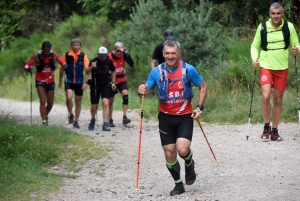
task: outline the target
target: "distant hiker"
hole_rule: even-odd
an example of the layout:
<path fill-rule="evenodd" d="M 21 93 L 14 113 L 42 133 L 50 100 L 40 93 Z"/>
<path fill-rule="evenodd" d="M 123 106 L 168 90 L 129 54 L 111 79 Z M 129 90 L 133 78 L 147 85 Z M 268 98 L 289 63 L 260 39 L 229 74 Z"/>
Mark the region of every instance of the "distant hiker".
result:
<path fill-rule="evenodd" d="M 59 88 L 61 88 L 62 84 L 63 71 L 65 71 L 65 79 L 64 84 L 65 82 L 66 100 L 66 104 L 68 109 L 69 115 L 68 121 L 71 125 L 73 123 L 74 128 L 80 128 L 78 122 L 79 117 L 81 110 L 81 105 L 83 92 L 86 88 L 86 84 L 84 81 L 84 69 L 88 68 L 89 62 L 87 55 L 81 51 L 81 40 L 77 38 L 71 40 L 71 50 L 65 53 L 62 58 L 66 63 L 66 67 L 60 69 L 59 80 Z M 73 109 L 72 110 L 73 105 L 72 100 L 73 96 L 73 90 L 75 94 L 75 118 L 74 120 Z"/>
<path fill-rule="evenodd" d="M 52 50 L 52 44 L 48 41 L 44 41 L 42 44 L 41 50 L 34 54 L 24 67 L 27 72 L 32 73 L 31 65 L 35 64 L 36 68 L 35 83 L 40 101 L 40 112 L 42 120 L 42 125 L 48 125 L 48 115 L 52 108 L 54 100 L 54 96 L 55 80 L 54 76 L 55 64 L 56 60 L 62 67 L 66 65 L 60 57 L 59 57 L 58 53 Z"/>
<path fill-rule="evenodd" d="M 165 60 L 163 56 L 163 43 L 162 43 L 158 45 L 157 45 L 154 50 L 152 58 L 151 63 L 150 62 L 151 69 L 155 68 L 156 64 L 157 61 L 159 65 L 160 64 L 164 62 L 165 62 Z M 166 29 L 164 32 L 163 36 L 164 40 L 164 41 L 172 39 L 174 39 L 173 32 L 171 29 Z"/>
<path fill-rule="evenodd" d="M 270 136 L 272 141 L 281 141 L 282 139 L 278 132 L 278 126 L 282 110 L 282 100 L 284 92 L 285 91 L 288 77 L 288 58 L 290 47 L 293 54 L 298 56 L 299 50 L 299 43 L 297 34 L 293 24 L 282 19 L 284 15 L 284 10 L 281 4 L 275 1 L 270 7 L 269 15 L 270 19 L 266 22 L 264 22 L 258 26 L 253 42 L 251 46 L 252 67 L 256 68 L 260 66 L 260 83 L 262 91 L 261 109 L 265 124 L 261 138 L 264 141 L 268 141 Z M 271 109 L 270 99 L 271 95 L 271 88 L 274 88 L 273 95 L 273 108 Z M 272 127 L 270 123 L 270 114 L 272 110 Z"/>
<path fill-rule="evenodd" d="M 166 40 L 163 46 L 163 54 L 166 62 L 164 62 L 156 67 L 151 71 L 145 84 L 141 84 L 138 89 L 139 96 L 140 95 L 148 96 L 156 86 L 158 86 L 159 112 L 159 130 L 162 147 L 163 148 L 166 160 L 166 165 L 175 182 L 175 187 L 170 193 L 171 196 L 183 193 L 185 190 L 183 183 L 180 177 L 180 165 L 177 159 L 177 153 L 185 162 L 185 181 L 187 185 L 192 185 L 196 179 L 195 169 L 194 171 L 195 163 L 193 159 L 192 160 L 193 153 L 190 147 L 193 134 L 193 127 L 194 119 L 200 119 L 203 111 L 207 92 L 207 87 L 205 82 L 196 69 L 191 65 L 180 60 L 181 51 L 178 41 L 170 39 L 172 40 Z M 199 89 L 198 105 L 195 110 L 193 110 L 192 103 L 193 94 L 192 83 Z"/>
<path fill-rule="evenodd" d="M 131 122 L 131 121 L 127 116 L 128 105 L 129 101 L 128 94 L 128 87 L 126 79 L 125 60 L 129 65 L 130 67 L 134 67 L 134 62 L 131 57 L 128 51 L 124 46 L 122 42 L 116 42 L 114 46 L 114 50 L 108 54 L 109 57 L 112 61 L 115 67 L 116 75 L 116 84 L 117 90 L 111 92 L 110 99 L 109 122 L 109 126 L 114 128 L 115 124 L 114 126 L 112 115 L 113 111 L 114 96 L 118 93 L 118 91 L 121 93 L 123 101 L 122 103 L 123 115 L 123 124 L 125 125 Z"/>
<path fill-rule="evenodd" d="M 112 62 L 108 57 L 108 53 L 107 48 L 102 46 L 98 50 L 98 57 L 94 58 L 90 61 L 89 67 L 86 71 L 86 82 L 90 84 L 90 88 L 91 114 L 92 118 L 88 128 L 90 130 L 94 130 L 95 122 L 95 117 L 100 97 L 101 95 L 102 103 L 102 113 L 103 123 L 102 127 L 103 131 L 111 131 L 108 125 L 109 111 L 109 104 L 110 92 L 116 90 L 115 79 L 116 75 L 115 68 Z M 91 73 L 91 80 L 89 78 Z"/>

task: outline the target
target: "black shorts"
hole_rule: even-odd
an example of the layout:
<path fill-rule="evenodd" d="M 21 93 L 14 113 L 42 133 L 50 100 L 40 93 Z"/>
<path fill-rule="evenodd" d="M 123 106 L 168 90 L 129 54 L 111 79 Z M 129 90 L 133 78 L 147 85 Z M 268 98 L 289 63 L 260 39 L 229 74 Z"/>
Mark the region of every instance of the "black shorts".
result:
<path fill-rule="evenodd" d="M 46 89 L 46 91 L 54 90 L 55 86 L 55 82 L 48 83 L 37 81 L 36 82 L 36 89 L 38 87 L 42 87 Z"/>
<path fill-rule="evenodd" d="M 127 81 L 123 81 L 125 82 L 121 82 L 117 84 L 116 85 L 116 90 L 114 91 L 111 89 L 110 97 L 114 97 L 116 93 L 117 94 L 118 92 L 122 92 L 124 90 L 128 90 L 128 88 Z"/>
<path fill-rule="evenodd" d="M 100 97 L 101 95 L 101 99 L 105 98 L 109 99 L 110 97 L 110 93 L 111 85 L 106 85 L 104 86 L 98 86 L 96 91 L 95 92 L 95 87 L 93 86 L 90 87 L 90 98 L 91 104 L 98 104 L 99 102 Z"/>
<path fill-rule="evenodd" d="M 176 144 L 177 139 L 180 138 L 184 138 L 189 140 L 192 141 L 193 128 L 193 124 L 194 120 L 191 116 L 191 114 L 181 115 L 171 115 L 160 112 L 158 116 L 159 122 L 159 130 L 161 141 L 162 146 L 170 144 Z"/>
<path fill-rule="evenodd" d="M 76 96 L 82 96 L 83 94 L 82 85 L 84 84 L 76 84 L 65 82 L 65 89 L 66 91 L 70 89 L 73 90 Z"/>

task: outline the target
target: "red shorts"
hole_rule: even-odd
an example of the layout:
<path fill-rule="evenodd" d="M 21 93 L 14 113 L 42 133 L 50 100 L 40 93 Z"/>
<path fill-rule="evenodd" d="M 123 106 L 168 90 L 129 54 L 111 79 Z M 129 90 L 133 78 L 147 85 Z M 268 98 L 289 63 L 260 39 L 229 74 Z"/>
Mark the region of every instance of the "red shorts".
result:
<path fill-rule="evenodd" d="M 287 81 L 288 75 L 288 69 L 282 70 L 271 70 L 260 67 L 260 84 L 263 85 L 267 84 L 271 84 L 271 86 L 281 92 L 284 92 L 286 88 Z"/>

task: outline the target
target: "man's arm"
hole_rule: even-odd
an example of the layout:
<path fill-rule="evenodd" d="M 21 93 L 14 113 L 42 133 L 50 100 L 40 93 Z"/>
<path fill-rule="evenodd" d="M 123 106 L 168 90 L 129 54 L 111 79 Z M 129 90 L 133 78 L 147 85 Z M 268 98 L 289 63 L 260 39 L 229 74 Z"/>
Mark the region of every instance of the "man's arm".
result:
<path fill-rule="evenodd" d="M 202 105 L 204 106 L 206 100 L 207 92 L 207 86 L 205 81 L 203 80 L 199 86 L 198 85 L 199 92 L 198 101 L 198 105 Z"/>
<path fill-rule="evenodd" d="M 130 67 L 134 67 L 134 63 L 133 59 L 132 59 L 130 54 L 129 53 L 128 51 L 127 55 L 125 52 L 124 57 L 125 61 L 129 64 Z"/>
<path fill-rule="evenodd" d="M 254 39 L 251 45 L 251 51 L 250 49 L 252 61 L 256 61 L 257 58 L 259 58 L 259 53 L 261 42 L 261 37 L 260 33 L 261 29 L 261 24 L 260 24 L 257 29 L 256 32 Z"/>

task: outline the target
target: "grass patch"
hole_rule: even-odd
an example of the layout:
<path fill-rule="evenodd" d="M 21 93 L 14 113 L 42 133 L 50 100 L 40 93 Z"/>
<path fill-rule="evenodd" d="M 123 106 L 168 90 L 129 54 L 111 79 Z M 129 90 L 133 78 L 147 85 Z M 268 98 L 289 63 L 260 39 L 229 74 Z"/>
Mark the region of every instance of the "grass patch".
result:
<path fill-rule="evenodd" d="M 31 200 L 33 194 L 39 195 L 44 195 L 52 191 L 59 189 L 63 178 L 74 178 L 73 174 L 63 174 L 51 173 L 48 169 L 53 166 L 65 167 L 69 172 L 75 172 L 80 170 L 83 163 L 88 160 L 93 159 L 99 159 L 106 156 L 111 149 L 110 146 L 104 146 L 100 143 L 91 142 L 88 136 L 78 134 L 65 129 L 52 126 L 42 126 L 34 125 L 32 126 L 15 124 L 13 121 L 0 117 L 1 132 L 0 137 L 0 196 L 2 200 Z"/>

